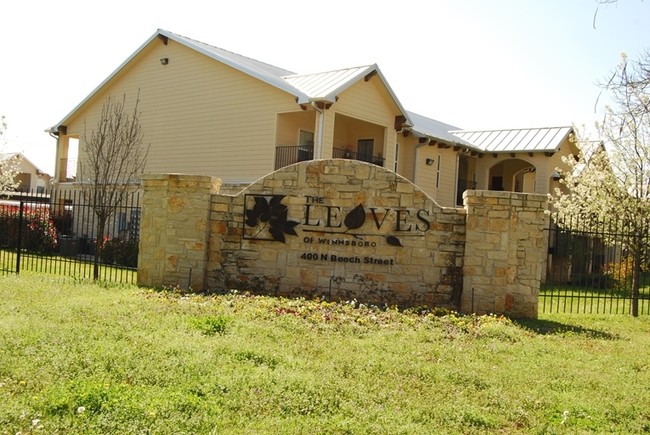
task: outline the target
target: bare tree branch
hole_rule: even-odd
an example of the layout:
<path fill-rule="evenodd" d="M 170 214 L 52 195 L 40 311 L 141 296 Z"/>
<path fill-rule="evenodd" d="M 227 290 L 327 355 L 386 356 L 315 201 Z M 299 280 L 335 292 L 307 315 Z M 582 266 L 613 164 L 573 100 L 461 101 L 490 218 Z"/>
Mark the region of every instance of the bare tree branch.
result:
<path fill-rule="evenodd" d="M 86 126 L 80 142 L 83 153 L 78 169 L 78 178 L 85 201 L 91 206 L 98 220 L 96 236 L 97 249 L 95 255 L 95 265 L 94 278 L 98 277 L 99 250 L 102 245 L 105 227 L 108 220 L 115 211 L 139 182 L 140 177 L 144 170 L 150 146 L 144 144 L 144 136 L 140 122 L 140 113 L 139 108 L 140 98 L 139 91 L 132 111 L 127 113 L 127 97 L 125 93 L 120 101 L 109 96 L 102 106 L 100 117 L 95 128 L 89 132 Z"/>

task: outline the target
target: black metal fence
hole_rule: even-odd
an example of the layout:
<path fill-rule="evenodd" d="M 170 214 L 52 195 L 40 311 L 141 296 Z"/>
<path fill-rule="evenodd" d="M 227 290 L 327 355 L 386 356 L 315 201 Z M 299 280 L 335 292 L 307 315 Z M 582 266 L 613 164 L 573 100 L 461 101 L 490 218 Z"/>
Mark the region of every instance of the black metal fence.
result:
<path fill-rule="evenodd" d="M 547 229 L 549 246 L 546 271 L 540 291 L 540 312 L 555 313 L 632 314 L 650 314 L 650 266 L 649 257 L 650 233 L 648 225 L 638 225 L 634 228 L 614 219 L 604 222 L 596 219 L 555 215 Z"/>
<path fill-rule="evenodd" d="M 124 202 L 115 207 L 106 223 L 102 234 L 98 234 L 97 208 L 88 204 L 79 190 L 54 190 L 43 193 L 22 193 L 0 198 L 0 274 L 36 272 L 70 276 L 79 279 L 96 278 L 102 281 L 136 283 L 140 216 L 139 194 L 135 192 L 129 195 Z"/>

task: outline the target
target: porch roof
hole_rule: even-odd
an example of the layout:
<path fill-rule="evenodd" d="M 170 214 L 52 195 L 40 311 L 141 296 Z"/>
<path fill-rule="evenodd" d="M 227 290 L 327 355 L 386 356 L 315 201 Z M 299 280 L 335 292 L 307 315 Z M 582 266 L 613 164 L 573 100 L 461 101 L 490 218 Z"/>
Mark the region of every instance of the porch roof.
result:
<path fill-rule="evenodd" d="M 493 130 L 467 131 L 469 130 L 460 130 L 450 131 L 450 133 L 460 138 L 473 144 L 486 152 L 496 153 L 507 152 L 557 152 L 560 146 L 573 131 L 573 127 L 568 126 L 560 127 L 531 128 L 521 129 Z"/>
<path fill-rule="evenodd" d="M 457 127 L 409 111 L 408 114 L 413 124 L 412 128 L 410 128 L 415 137 L 424 137 L 455 146 L 462 146 L 477 151 L 483 151 L 473 144 L 449 132 L 451 131 L 460 129 Z"/>
<path fill-rule="evenodd" d="M 409 113 L 404 109 L 379 68 L 377 64 L 373 64 L 330 71 L 299 75 L 299 74 L 285 76 L 283 77 L 287 82 L 307 95 L 311 101 L 324 101 L 334 103 L 339 94 L 362 78 L 367 79 L 371 78 L 375 74 L 379 76 L 393 100 L 399 109 L 407 118 L 407 124 L 410 125 Z"/>

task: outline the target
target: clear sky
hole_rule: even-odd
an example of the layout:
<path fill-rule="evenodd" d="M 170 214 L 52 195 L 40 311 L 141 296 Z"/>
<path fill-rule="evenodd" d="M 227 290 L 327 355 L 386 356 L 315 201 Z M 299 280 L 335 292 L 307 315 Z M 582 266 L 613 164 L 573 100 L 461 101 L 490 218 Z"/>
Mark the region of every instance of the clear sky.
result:
<path fill-rule="evenodd" d="M 21 151 L 41 169 L 53 174 L 55 142 L 44 130 L 56 124 L 159 28 L 192 38 L 302 74 L 377 63 L 402 104 L 408 110 L 466 129 L 538 127 L 564 125 L 592 125 L 597 115 L 594 109 L 600 91 L 596 84 L 615 68 L 623 50 L 633 59 L 650 46 L 650 0 L 624 0 L 598 7 L 596 0 L 328 0 L 168 1 L 143 1 L 5 1 L 0 7 L 0 115 L 5 115 L 8 128 L 4 151 Z"/>

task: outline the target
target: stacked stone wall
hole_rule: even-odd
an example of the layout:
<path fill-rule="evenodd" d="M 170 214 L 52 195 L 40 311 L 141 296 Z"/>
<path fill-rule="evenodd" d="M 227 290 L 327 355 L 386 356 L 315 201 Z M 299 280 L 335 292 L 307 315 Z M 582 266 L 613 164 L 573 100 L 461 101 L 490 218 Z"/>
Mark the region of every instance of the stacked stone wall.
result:
<path fill-rule="evenodd" d="M 138 285 L 155 286 L 178 286 L 199 291 L 205 290 L 207 266 L 208 239 L 210 226 L 209 217 L 209 205 L 212 195 L 220 190 L 221 180 L 213 177 L 175 174 L 155 175 L 143 175 L 144 187 L 140 228 L 140 245 L 138 263 Z"/>
<path fill-rule="evenodd" d="M 461 310 L 465 312 L 506 314 L 515 317 L 537 317 L 539 290 L 542 273 L 545 266 L 547 251 L 547 238 L 545 233 L 547 198 L 543 195 L 487 191 L 467 191 L 464 197 L 467 219 L 466 247 L 463 276 L 464 280 Z"/>

